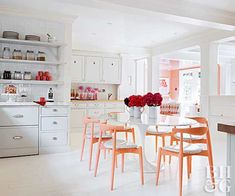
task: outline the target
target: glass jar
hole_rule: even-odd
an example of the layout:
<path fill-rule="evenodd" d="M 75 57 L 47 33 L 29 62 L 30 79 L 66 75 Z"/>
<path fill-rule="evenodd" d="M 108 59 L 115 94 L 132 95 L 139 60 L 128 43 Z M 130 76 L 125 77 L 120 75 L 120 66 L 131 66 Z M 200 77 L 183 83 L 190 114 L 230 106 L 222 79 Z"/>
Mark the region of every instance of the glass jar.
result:
<path fill-rule="evenodd" d="M 27 50 L 26 54 L 26 58 L 27 60 L 31 60 L 31 61 L 35 60 L 35 56 L 34 51 L 28 50 Z"/>
<path fill-rule="evenodd" d="M 46 54 L 44 52 L 38 51 L 37 58 L 38 61 L 46 61 Z"/>
<path fill-rule="evenodd" d="M 19 71 L 15 71 L 14 74 L 14 79 L 17 80 L 22 80 L 23 78 L 22 77 L 22 73 Z"/>
<path fill-rule="evenodd" d="M 32 79 L 32 75 L 31 72 L 24 72 L 24 80 L 31 80 Z"/>
<path fill-rule="evenodd" d="M 3 54 L 3 59 L 10 59 L 11 54 L 10 53 L 10 48 L 8 47 L 4 47 Z"/>
<path fill-rule="evenodd" d="M 14 49 L 13 54 L 13 59 L 20 60 L 22 60 L 22 54 L 21 50 Z"/>

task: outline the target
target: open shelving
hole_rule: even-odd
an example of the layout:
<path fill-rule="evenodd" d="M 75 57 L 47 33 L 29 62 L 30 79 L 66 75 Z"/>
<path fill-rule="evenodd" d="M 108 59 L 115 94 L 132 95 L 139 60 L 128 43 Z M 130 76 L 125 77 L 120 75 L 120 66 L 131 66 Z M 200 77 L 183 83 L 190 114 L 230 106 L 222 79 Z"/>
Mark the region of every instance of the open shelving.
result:
<path fill-rule="evenodd" d="M 62 85 L 65 83 L 62 81 L 49 81 L 33 80 L 14 80 L 0 79 L 0 84 L 24 84 L 39 85 Z"/>
<path fill-rule="evenodd" d="M 51 42 L 36 41 L 24 40 L 10 39 L 4 38 L 0 38 L 0 43 L 12 44 L 25 45 L 35 46 L 48 47 L 52 47 L 56 48 L 61 47 L 66 45 L 63 43 L 57 42 L 49 43 Z"/>
<path fill-rule="evenodd" d="M 6 59 L 0 58 L 0 62 L 10 63 L 14 63 L 27 64 L 42 65 L 59 65 L 64 64 L 64 63 L 56 61 L 55 62 L 51 61 L 40 61 L 24 60 L 8 59 Z"/>

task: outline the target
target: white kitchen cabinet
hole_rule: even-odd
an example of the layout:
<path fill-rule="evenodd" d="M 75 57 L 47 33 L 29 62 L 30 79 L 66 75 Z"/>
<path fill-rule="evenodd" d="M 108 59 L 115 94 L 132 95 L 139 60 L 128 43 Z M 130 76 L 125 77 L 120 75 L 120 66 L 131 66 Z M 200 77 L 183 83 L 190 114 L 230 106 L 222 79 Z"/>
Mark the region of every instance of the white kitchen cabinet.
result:
<path fill-rule="evenodd" d="M 65 132 L 57 132 L 45 133 L 45 132 L 40 134 L 40 146 L 43 147 L 51 147 L 62 146 L 66 145 L 68 140 L 67 135 L 67 133 Z"/>
<path fill-rule="evenodd" d="M 102 58 L 100 57 L 94 57 L 88 56 L 86 57 L 85 58 L 85 82 L 90 83 L 101 83 L 102 81 L 101 73 L 102 71 Z"/>
<path fill-rule="evenodd" d="M 20 156 L 25 155 L 35 155 L 39 153 L 38 139 L 39 123 L 38 115 L 39 111 L 38 108 L 40 107 L 34 105 L 30 106 L 24 106 L 20 105 L 14 106 L 1 106 L 0 109 L 1 116 L 0 119 L 0 157 Z"/>
<path fill-rule="evenodd" d="M 0 111 L 1 115 L 0 120 L 0 126 L 15 126 L 32 125 L 37 125 L 38 123 L 38 107 L 24 106 L 13 107 L 3 106 L 4 107 L 0 107 Z"/>
<path fill-rule="evenodd" d="M 116 84 L 120 84 L 121 80 L 120 82 L 120 66 L 119 59 L 117 58 L 103 58 L 103 79 L 105 83 Z"/>
<path fill-rule="evenodd" d="M 49 105 L 45 107 L 44 106 L 41 110 L 40 123 L 40 136 L 39 149 L 40 153 L 48 153 L 59 152 L 63 152 L 68 150 L 68 122 L 69 122 L 68 118 L 69 110 L 68 106 L 64 105 L 55 105 L 49 106 Z"/>
<path fill-rule="evenodd" d="M 72 81 L 77 82 L 81 82 L 85 80 L 84 63 L 84 56 L 74 55 L 72 58 L 71 75 Z"/>

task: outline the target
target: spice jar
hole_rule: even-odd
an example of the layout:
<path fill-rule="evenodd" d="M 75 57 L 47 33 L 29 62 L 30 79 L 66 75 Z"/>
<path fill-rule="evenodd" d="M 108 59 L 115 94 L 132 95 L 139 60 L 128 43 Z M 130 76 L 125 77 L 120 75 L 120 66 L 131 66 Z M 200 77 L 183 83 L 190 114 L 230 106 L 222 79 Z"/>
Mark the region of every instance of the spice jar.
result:
<path fill-rule="evenodd" d="M 21 50 L 14 49 L 13 54 L 13 59 L 22 60 L 22 54 Z"/>
<path fill-rule="evenodd" d="M 26 55 L 26 59 L 29 60 L 35 60 L 35 56 L 34 51 L 28 50 L 27 49 Z"/>
<path fill-rule="evenodd" d="M 46 54 L 44 52 L 38 51 L 37 58 L 38 61 L 46 61 Z"/>
<path fill-rule="evenodd" d="M 32 79 L 32 75 L 31 72 L 24 72 L 24 80 L 31 80 Z"/>
<path fill-rule="evenodd" d="M 23 79 L 22 74 L 20 71 L 15 71 L 14 74 L 14 79 L 17 80 L 22 80 Z"/>
<path fill-rule="evenodd" d="M 11 54 L 10 53 L 10 48 L 8 47 L 4 47 L 3 54 L 3 59 L 10 59 Z"/>

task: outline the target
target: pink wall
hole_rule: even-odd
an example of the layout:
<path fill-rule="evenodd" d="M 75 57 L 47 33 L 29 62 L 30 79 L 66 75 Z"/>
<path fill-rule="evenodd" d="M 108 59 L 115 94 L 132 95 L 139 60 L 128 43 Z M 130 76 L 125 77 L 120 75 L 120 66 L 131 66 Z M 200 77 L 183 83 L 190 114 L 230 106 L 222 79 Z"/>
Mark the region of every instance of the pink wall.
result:
<path fill-rule="evenodd" d="M 179 70 L 171 70 L 170 73 L 170 95 L 171 99 L 176 100 L 178 100 L 179 92 Z"/>

